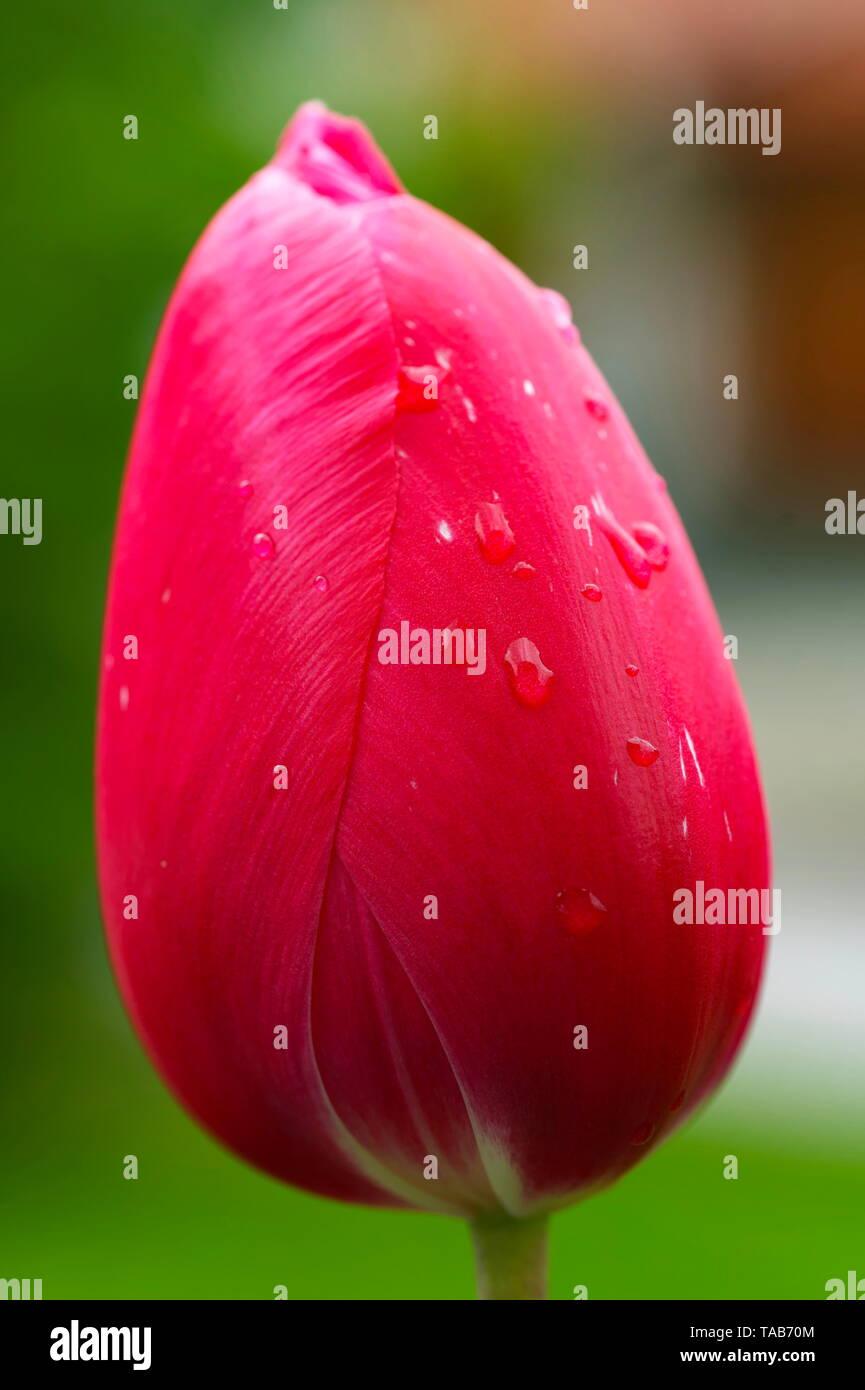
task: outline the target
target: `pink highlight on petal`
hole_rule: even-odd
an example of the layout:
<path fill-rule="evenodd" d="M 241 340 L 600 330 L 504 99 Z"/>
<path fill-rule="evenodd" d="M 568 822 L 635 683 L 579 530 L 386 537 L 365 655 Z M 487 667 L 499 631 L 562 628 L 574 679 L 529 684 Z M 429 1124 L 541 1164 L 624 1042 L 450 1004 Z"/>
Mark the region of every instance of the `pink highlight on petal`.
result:
<path fill-rule="evenodd" d="M 403 187 L 386 159 L 361 123 L 334 113 L 318 102 L 309 102 L 300 108 L 282 135 L 273 163 L 293 175 L 315 192 L 337 204 L 360 203 L 405 192 Z"/>

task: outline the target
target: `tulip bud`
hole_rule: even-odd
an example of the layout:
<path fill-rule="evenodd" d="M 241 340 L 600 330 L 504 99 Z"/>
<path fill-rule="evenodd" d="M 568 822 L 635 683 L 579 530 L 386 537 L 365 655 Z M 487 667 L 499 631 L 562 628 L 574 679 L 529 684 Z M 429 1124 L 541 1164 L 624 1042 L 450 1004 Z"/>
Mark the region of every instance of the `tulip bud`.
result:
<path fill-rule="evenodd" d="M 165 316 L 141 402 L 120 508 L 105 629 L 98 744 L 98 833 L 104 916 L 122 992 L 155 1064 L 183 1103 L 230 1148 L 282 1180 L 344 1201 L 445 1212 L 474 1222 L 491 1296 L 539 1297 L 539 1274 L 500 1274 L 537 1258 L 545 1214 L 617 1178 L 666 1135 L 718 1083 L 739 1045 L 757 990 L 764 944 L 760 923 L 676 922 L 673 896 L 682 889 L 763 890 L 768 874 L 764 811 L 747 721 L 711 601 L 677 514 L 557 294 L 537 288 L 484 241 L 405 191 L 362 127 L 310 104 L 293 119 L 274 158 L 218 214 L 192 253 Z"/>

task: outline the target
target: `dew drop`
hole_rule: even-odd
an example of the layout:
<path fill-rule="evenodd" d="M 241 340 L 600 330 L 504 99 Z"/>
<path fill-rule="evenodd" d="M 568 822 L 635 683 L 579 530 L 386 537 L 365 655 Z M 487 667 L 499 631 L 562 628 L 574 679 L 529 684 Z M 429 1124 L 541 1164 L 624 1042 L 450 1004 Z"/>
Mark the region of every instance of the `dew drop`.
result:
<path fill-rule="evenodd" d="M 243 480 L 239 485 L 238 490 L 242 498 L 247 499 L 252 495 L 254 490 L 252 482 L 248 480 Z"/>
<path fill-rule="evenodd" d="M 531 380 L 525 379 L 522 384 L 524 393 L 528 396 L 533 397 L 536 393 L 535 386 Z"/>
<path fill-rule="evenodd" d="M 652 1138 L 654 1131 L 654 1126 L 651 1122 L 646 1121 L 635 1129 L 631 1135 L 629 1141 L 632 1145 L 639 1146 L 646 1144 Z"/>
<path fill-rule="evenodd" d="M 681 1090 L 674 1099 L 670 1107 L 671 1113 L 674 1113 L 681 1109 L 685 1099 L 686 1094 L 685 1090 Z"/>
<path fill-rule="evenodd" d="M 659 750 L 646 740 L 635 736 L 627 740 L 627 747 L 630 758 L 636 766 L 647 767 L 653 764 L 659 756 Z"/>
<path fill-rule="evenodd" d="M 161 603 L 166 604 L 171 600 L 171 592 L 170 588 L 166 588 L 163 592 L 161 596 Z"/>
<path fill-rule="evenodd" d="M 625 669 L 626 673 L 629 677 L 634 678 L 639 674 L 639 668 L 633 664 L 628 664 Z"/>
<path fill-rule="evenodd" d="M 505 653 L 505 661 L 509 667 L 513 691 L 517 699 L 523 704 L 529 707 L 536 707 L 545 703 L 550 693 L 550 684 L 554 673 L 544 666 L 537 647 L 529 638 L 514 639 Z"/>
<path fill-rule="evenodd" d="M 642 589 L 647 588 L 650 581 L 652 570 L 649 560 L 645 552 L 637 542 L 612 515 L 608 510 L 604 509 L 597 514 L 597 524 L 609 541 L 617 558 L 629 579 L 638 587 Z"/>
<path fill-rule="evenodd" d="M 125 711 L 129 708 L 130 692 L 128 686 L 120 686 L 119 693 L 119 704 L 121 711 Z"/>
<path fill-rule="evenodd" d="M 454 532 L 446 520 L 440 520 L 436 528 L 436 536 L 438 541 L 449 543 L 453 541 L 454 537 Z"/>
<path fill-rule="evenodd" d="M 596 397 L 588 396 L 585 399 L 585 405 L 587 410 L 592 417 L 599 422 L 603 422 L 607 420 L 609 416 L 609 409 L 605 402 Z"/>
<path fill-rule="evenodd" d="M 115 659 L 112 653 L 106 653 L 104 660 L 104 666 L 106 670 L 111 670 L 115 663 Z"/>
<path fill-rule="evenodd" d="M 429 365 L 423 366 L 403 366 L 399 369 L 396 408 L 398 412 L 409 413 L 421 413 L 433 411 L 438 408 L 439 379 L 445 373 L 446 369 Z"/>
<path fill-rule="evenodd" d="M 569 302 L 559 293 L 553 289 L 545 288 L 540 290 L 540 297 L 547 308 L 554 324 L 566 341 L 578 343 L 580 339 L 579 331 L 572 320 L 572 311 Z"/>
<path fill-rule="evenodd" d="M 475 529 L 479 539 L 482 555 L 491 564 L 501 564 L 514 550 L 515 539 L 500 502 L 496 501 L 482 503 L 475 516 Z"/>
<path fill-rule="evenodd" d="M 275 551 L 274 543 L 271 537 L 266 533 L 261 532 L 256 534 L 253 538 L 253 549 L 254 553 L 258 558 L 265 559 L 272 558 Z"/>
<path fill-rule="evenodd" d="M 644 552 L 652 568 L 662 572 L 668 566 L 670 555 L 670 548 L 663 533 L 659 528 L 648 522 L 637 522 L 632 528 L 632 533 Z"/>
<path fill-rule="evenodd" d="M 467 418 L 472 423 L 477 423 L 477 414 L 476 409 L 473 403 L 468 397 L 463 395 L 463 403 Z"/>
<path fill-rule="evenodd" d="M 586 599 L 592 602 L 598 602 L 602 599 L 603 595 L 601 588 L 596 584 L 588 582 L 581 587 L 580 592 Z"/>
<path fill-rule="evenodd" d="M 524 561 L 520 561 L 513 567 L 512 574 L 515 577 L 523 581 L 529 580 L 535 576 L 537 571 L 534 566 L 529 563 Z"/>
<path fill-rule="evenodd" d="M 587 889 L 570 887 L 562 890 L 556 896 L 556 909 L 563 918 L 569 931 L 575 935 L 580 935 L 593 929 L 606 920 L 607 910 L 597 897 Z"/>
<path fill-rule="evenodd" d="M 329 586 L 327 578 L 322 575 L 317 575 L 313 581 L 313 586 L 317 591 L 322 593 L 327 592 Z"/>

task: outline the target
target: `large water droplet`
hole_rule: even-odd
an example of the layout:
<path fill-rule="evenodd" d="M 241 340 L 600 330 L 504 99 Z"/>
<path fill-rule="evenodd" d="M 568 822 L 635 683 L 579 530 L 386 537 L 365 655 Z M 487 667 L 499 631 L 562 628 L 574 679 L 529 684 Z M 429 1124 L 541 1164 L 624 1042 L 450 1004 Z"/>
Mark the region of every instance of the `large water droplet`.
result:
<path fill-rule="evenodd" d="M 637 587 L 644 589 L 648 587 L 652 571 L 648 557 L 642 548 L 606 508 L 598 512 L 596 523 L 610 542 L 616 556 L 628 577 Z"/>
<path fill-rule="evenodd" d="M 549 697 L 551 681 L 554 673 L 543 665 L 537 646 L 529 639 L 524 637 L 513 640 L 505 654 L 505 661 L 509 667 L 513 691 L 517 699 L 523 704 L 529 707 L 536 707 L 544 704 Z"/>
<path fill-rule="evenodd" d="M 583 934 L 600 925 L 607 918 L 607 910 L 597 897 L 587 889 L 571 887 L 560 891 L 556 898 L 556 909 L 563 918 L 570 932 L 575 935 Z"/>
<path fill-rule="evenodd" d="M 580 338 L 579 332 L 572 320 L 572 312 L 570 303 L 558 292 L 549 288 L 539 290 L 540 297 L 546 306 L 555 325 L 565 340 L 571 342 L 579 342 Z"/>
<path fill-rule="evenodd" d="M 514 549 L 515 538 L 499 501 L 481 503 L 475 517 L 475 526 L 484 558 L 491 564 L 498 564 L 504 561 Z"/>
<path fill-rule="evenodd" d="M 629 677 L 634 678 L 639 674 L 639 668 L 633 664 L 628 664 L 625 669 L 626 673 Z"/>
<path fill-rule="evenodd" d="M 262 532 L 256 534 L 253 538 L 253 550 L 255 555 L 259 558 L 264 559 L 268 559 L 273 557 L 275 550 L 274 542 L 270 536 L 266 533 Z"/>
<path fill-rule="evenodd" d="M 592 602 L 598 602 L 602 599 L 603 595 L 602 591 L 598 585 L 591 582 L 587 582 L 580 589 L 581 594 L 587 599 Z"/>
<path fill-rule="evenodd" d="M 408 413 L 422 413 L 435 410 L 439 404 L 438 396 L 440 380 L 446 373 L 446 369 L 439 366 L 426 365 L 422 366 L 401 366 L 399 372 L 396 411 Z"/>
<path fill-rule="evenodd" d="M 645 522 L 637 522 L 632 528 L 632 533 L 645 553 L 652 568 L 659 571 L 664 571 L 669 563 L 670 553 L 669 545 L 662 531 L 651 523 Z"/>
<path fill-rule="evenodd" d="M 642 767 L 647 767 L 653 764 L 659 757 L 659 750 L 646 740 L 637 736 L 627 739 L 627 747 L 630 758 L 635 765 Z"/>

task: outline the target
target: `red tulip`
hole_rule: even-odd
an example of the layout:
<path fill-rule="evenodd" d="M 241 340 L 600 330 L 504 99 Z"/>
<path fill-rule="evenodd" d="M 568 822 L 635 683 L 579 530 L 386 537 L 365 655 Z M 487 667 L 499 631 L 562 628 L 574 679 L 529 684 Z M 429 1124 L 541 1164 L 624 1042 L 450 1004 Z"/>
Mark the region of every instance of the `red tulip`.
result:
<path fill-rule="evenodd" d="M 165 316 L 141 405 L 121 504 L 106 621 L 98 748 L 98 833 L 105 918 L 123 993 L 156 1065 L 185 1105 L 228 1146 L 280 1179 L 335 1198 L 459 1214 L 476 1222 L 488 1246 L 624 1173 L 715 1086 L 735 1054 L 755 998 L 764 946 L 762 925 L 678 925 L 672 895 L 684 888 L 763 889 L 768 879 L 764 812 L 748 724 L 711 602 L 678 515 L 556 294 L 538 289 L 480 238 L 405 192 L 363 128 L 311 104 L 293 120 L 273 160 L 224 207 L 194 250 Z"/>

